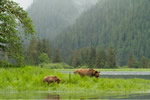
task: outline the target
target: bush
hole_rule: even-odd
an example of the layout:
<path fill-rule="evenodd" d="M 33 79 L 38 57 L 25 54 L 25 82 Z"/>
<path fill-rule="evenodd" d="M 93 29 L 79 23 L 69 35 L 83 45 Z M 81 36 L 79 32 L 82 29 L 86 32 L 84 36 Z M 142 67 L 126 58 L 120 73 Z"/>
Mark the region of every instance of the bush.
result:
<path fill-rule="evenodd" d="M 50 59 L 46 53 L 42 53 L 39 57 L 39 60 L 41 64 L 44 63 L 50 63 Z"/>
<path fill-rule="evenodd" d="M 10 67 L 14 68 L 19 67 L 23 67 L 23 65 L 16 64 L 12 64 L 7 61 L 1 60 L 0 61 L 0 68 L 10 68 Z"/>
<path fill-rule="evenodd" d="M 6 61 L 0 60 L 0 67 L 10 67 L 12 65 L 10 63 Z"/>
<path fill-rule="evenodd" d="M 45 68 L 56 69 L 72 69 L 72 66 L 69 65 L 64 63 L 53 63 L 45 64 L 47 63 L 43 64 L 38 65 Z"/>

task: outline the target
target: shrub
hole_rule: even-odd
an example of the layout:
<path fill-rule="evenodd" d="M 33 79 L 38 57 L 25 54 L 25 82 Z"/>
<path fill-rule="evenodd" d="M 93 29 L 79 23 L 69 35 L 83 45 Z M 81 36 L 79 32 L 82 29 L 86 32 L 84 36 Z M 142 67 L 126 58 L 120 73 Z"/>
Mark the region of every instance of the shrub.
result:
<path fill-rule="evenodd" d="M 50 59 L 46 53 L 42 53 L 39 57 L 39 59 L 40 63 L 50 63 Z"/>
<path fill-rule="evenodd" d="M 53 69 L 71 69 L 73 67 L 69 65 L 64 63 L 50 63 L 48 64 L 44 63 L 39 65 L 41 66 L 41 67 Z"/>
<path fill-rule="evenodd" d="M 0 67 L 5 67 L 5 68 L 13 66 L 9 63 L 9 62 L 1 60 L 0 61 Z"/>

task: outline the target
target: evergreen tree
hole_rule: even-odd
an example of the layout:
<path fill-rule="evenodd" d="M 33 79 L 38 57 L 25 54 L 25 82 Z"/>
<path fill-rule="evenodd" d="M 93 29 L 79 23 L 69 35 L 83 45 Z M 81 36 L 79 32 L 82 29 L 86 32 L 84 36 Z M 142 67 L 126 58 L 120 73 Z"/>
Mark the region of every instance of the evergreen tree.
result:
<path fill-rule="evenodd" d="M 81 48 L 80 51 L 80 57 L 81 55 L 80 61 L 82 65 L 88 66 L 88 63 L 89 59 L 88 61 L 89 52 L 89 48 L 87 47 L 83 48 Z"/>
<path fill-rule="evenodd" d="M 58 63 L 62 62 L 61 54 L 60 53 L 58 49 L 55 49 L 54 53 L 53 62 L 54 63 Z"/>
<path fill-rule="evenodd" d="M 41 38 L 49 38 L 50 40 L 54 40 L 56 36 L 68 26 L 73 24 L 78 16 L 85 10 L 86 10 L 97 2 L 97 0 L 63 0 L 44 0 L 44 3 L 43 0 L 34 0 L 32 4 L 28 9 L 29 14 L 34 22 L 36 27 L 37 33 L 38 31 L 38 36 Z"/>
<path fill-rule="evenodd" d="M 90 68 L 91 68 L 95 67 L 96 59 L 96 49 L 92 47 L 90 49 L 89 47 L 88 56 L 88 63 L 87 63 Z"/>
<path fill-rule="evenodd" d="M 107 66 L 107 56 L 105 51 L 102 47 L 102 49 L 98 49 L 96 55 L 96 68 L 106 68 Z"/>
<path fill-rule="evenodd" d="M 72 58 L 72 66 L 75 68 L 81 65 L 80 52 L 77 50 L 75 50 Z"/>
<path fill-rule="evenodd" d="M 141 68 L 150 68 L 150 60 L 147 58 L 143 56 L 141 59 Z"/>
<path fill-rule="evenodd" d="M 107 55 L 108 59 L 107 57 L 108 60 L 107 60 L 109 68 L 116 68 L 117 67 L 116 64 L 116 60 L 115 49 L 111 47 L 110 47 L 108 51 L 108 57 Z"/>
<path fill-rule="evenodd" d="M 75 24 L 74 24 L 63 31 L 57 38 L 54 42 L 57 48 L 58 46 L 59 50 L 61 50 L 63 56 L 67 58 L 70 54 L 69 50 L 72 49 L 72 50 L 79 49 L 85 47 L 96 47 L 101 46 L 105 48 L 109 48 L 111 46 L 115 48 L 116 57 L 118 58 L 116 63 L 122 65 L 127 65 L 128 63 L 128 53 L 133 52 L 135 56 L 139 59 L 143 56 L 150 58 L 150 44 L 149 46 L 150 41 L 149 36 L 150 38 L 150 19 L 149 21 L 150 15 L 150 0 L 98 0 L 98 3 L 93 7 L 85 12 L 76 20 Z"/>
<path fill-rule="evenodd" d="M 128 62 L 128 67 L 131 68 L 138 68 L 139 67 L 138 63 L 139 64 L 136 57 L 131 53 L 130 55 L 129 53 Z"/>
<path fill-rule="evenodd" d="M 51 59 L 51 53 L 50 42 L 49 41 L 45 39 L 41 40 L 40 39 L 38 40 L 34 38 L 30 41 L 29 49 L 28 47 L 27 54 L 27 58 L 26 56 L 28 64 L 31 64 L 36 65 L 40 63 L 41 63 L 40 59 L 39 59 L 42 54 L 43 57 L 43 53 L 44 54 L 48 55 L 48 58 Z"/>
<path fill-rule="evenodd" d="M 38 41 L 37 48 L 39 55 L 42 53 L 46 53 L 47 54 L 50 59 L 51 57 L 51 52 L 50 41 L 48 39 L 44 39 L 40 40 L 40 38 Z"/>
<path fill-rule="evenodd" d="M 40 49 L 37 49 L 37 46 L 38 40 L 34 38 L 32 38 L 32 40 L 30 42 L 27 52 L 27 58 L 26 56 L 27 60 L 27 64 L 35 65 L 39 64 L 39 58 L 38 60 L 39 56 L 38 50 Z"/>

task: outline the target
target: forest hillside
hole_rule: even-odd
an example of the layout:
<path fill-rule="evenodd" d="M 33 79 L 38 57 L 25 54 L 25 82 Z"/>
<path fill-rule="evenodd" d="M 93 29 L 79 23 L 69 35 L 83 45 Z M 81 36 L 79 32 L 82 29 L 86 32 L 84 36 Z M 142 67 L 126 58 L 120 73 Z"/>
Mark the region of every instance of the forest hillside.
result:
<path fill-rule="evenodd" d="M 44 0 L 44 3 L 43 0 L 34 0 L 32 5 L 27 10 L 36 27 L 36 31 L 37 31 L 39 37 L 42 38 L 46 38 L 52 41 L 63 29 L 74 23 L 75 19 L 84 11 L 88 9 L 98 1 L 96 0 L 61 0 Z"/>
<path fill-rule="evenodd" d="M 99 2 L 93 7 L 87 11 L 82 14 L 76 21 L 74 25 L 71 26 L 64 31 L 58 36 L 54 42 L 55 46 L 59 48 L 67 62 L 68 60 L 72 58 L 66 58 L 70 56 L 75 49 L 78 49 L 86 47 L 92 47 L 96 48 L 98 47 L 106 49 L 111 47 L 115 49 L 116 56 L 118 65 L 126 65 L 128 61 L 127 60 L 129 56 L 127 55 L 134 55 L 139 61 L 143 55 L 144 56 L 148 58 L 150 58 L 150 51 L 149 53 L 150 47 L 150 0 L 99 0 Z"/>

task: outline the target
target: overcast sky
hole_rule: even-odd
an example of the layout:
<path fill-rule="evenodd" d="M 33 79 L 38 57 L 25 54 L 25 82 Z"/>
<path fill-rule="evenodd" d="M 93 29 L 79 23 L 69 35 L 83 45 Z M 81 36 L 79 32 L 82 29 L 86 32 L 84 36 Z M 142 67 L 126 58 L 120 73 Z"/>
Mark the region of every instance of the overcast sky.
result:
<path fill-rule="evenodd" d="M 20 4 L 20 6 L 24 8 L 25 9 L 26 9 L 30 6 L 33 1 L 34 0 L 12 0 Z"/>

